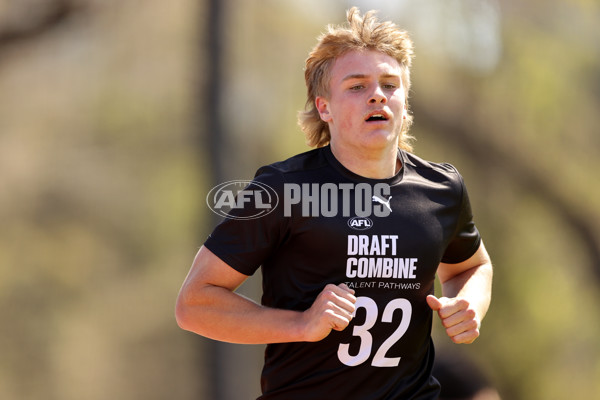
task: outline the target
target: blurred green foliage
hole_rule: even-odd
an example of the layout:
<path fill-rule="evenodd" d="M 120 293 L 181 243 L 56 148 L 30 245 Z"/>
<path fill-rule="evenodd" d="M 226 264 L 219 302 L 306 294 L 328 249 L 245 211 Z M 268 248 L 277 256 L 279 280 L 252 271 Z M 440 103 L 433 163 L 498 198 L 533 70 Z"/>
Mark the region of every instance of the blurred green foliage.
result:
<path fill-rule="evenodd" d="M 205 399 L 208 385 L 207 340 L 177 329 L 173 315 L 174 300 L 196 251 L 214 224 L 204 198 L 212 185 L 210 157 L 202 143 L 209 133 L 201 131 L 207 118 L 221 118 L 228 139 L 228 179 L 249 179 L 257 167 L 308 149 L 296 124 L 296 112 L 303 107 L 305 92 L 302 68 L 306 55 L 327 22 L 342 22 L 347 2 L 251 0 L 226 2 L 221 115 L 206 115 L 206 62 L 204 27 L 208 16 L 204 1 L 67 0 L 50 2 L 0 0 L 0 249 L 0 399 Z M 600 392 L 600 264 L 600 209 L 598 111 L 600 107 L 600 9 L 597 1 L 455 1 L 405 1 L 381 12 L 413 32 L 416 47 L 411 104 L 415 117 L 416 153 L 427 159 L 454 163 L 465 177 L 478 224 L 496 267 L 493 304 L 475 344 L 459 347 L 487 372 L 505 400 L 596 398 Z M 240 399 L 250 398 L 258 389 L 261 353 L 232 346 L 229 355 L 240 371 L 230 377 Z M 452 347 L 438 323 L 433 333 L 439 352 Z M 257 296 L 253 280 L 243 289 Z M 52 4 L 62 7 L 62 14 L 52 14 Z M 471 43 L 469 38 L 489 35 Z"/>

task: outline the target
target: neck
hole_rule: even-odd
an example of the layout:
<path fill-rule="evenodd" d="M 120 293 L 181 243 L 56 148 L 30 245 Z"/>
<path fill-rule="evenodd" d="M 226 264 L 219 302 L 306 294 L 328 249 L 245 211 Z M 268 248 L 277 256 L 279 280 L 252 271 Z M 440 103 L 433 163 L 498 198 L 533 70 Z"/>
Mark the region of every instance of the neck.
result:
<path fill-rule="evenodd" d="M 341 164 L 346 168 L 356 174 L 363 177 L 373 179 L 385 179 L 393 177 L 400 169 L 402 165 L 398 158 L 398 146 L 392 146 L 386 149 L 367 151 L 368 150 L 355 151 L 338 146 L 332 142 L 331 147 L 332 153 Z"/>

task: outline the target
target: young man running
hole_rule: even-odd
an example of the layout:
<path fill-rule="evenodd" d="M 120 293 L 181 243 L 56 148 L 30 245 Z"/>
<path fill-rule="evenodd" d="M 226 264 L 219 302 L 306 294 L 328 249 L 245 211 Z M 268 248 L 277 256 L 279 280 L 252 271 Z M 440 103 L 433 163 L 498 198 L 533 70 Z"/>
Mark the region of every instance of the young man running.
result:
<path fill-rule="evenodd" d="M 408 130 L 412 117 L 408 111 L 412 42 L 406 33 L 390 22 L 380 22 L 371 11 L 362 16 L 355 7 L 347 12 L 348 25 L 328 28 L 308 57 L 305 72 L 308 95 L 306 110 L 300 114 L 300 123 L 310 145 L 317 148 L 292 158 L 260 168 L 248 190 L 269 186 L 281 201 L 273 211 L 255 219 L 258 204 L 249 203 L 218 225 L 199 251 L 178 296 L 176 318 L 182 328 L 216 340 L 239 343 L 268 343 L 262 375 L 262 400 L 349 399 L 372 400 L 397 399 L 437 400 L 439 385 L 431 374 L 434 356 L 431 334 L 433 310 L 439 315 L 449 337 L 456 343 L 472 343 L 479 335 L 479 329 L 491 299 L 492 264 L 474 223 L 463 179 L 452 165 L 428 162 L 410 153 Z M 234 291 L 261 266 L 263 278 L 263 297 L 260 305 Z M 435 273 L 441 281 L 443 298 L 433 297 Z"/>

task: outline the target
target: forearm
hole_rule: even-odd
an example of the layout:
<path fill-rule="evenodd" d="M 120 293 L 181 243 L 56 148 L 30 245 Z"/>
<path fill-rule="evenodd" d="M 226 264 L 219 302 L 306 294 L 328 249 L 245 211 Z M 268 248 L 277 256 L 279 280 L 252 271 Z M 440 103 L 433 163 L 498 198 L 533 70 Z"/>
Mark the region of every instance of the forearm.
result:
<path fill-rule="evenodd" d="M 281 310 L 265 307 L 239 294 L 222 287 L 207 285 L 201 289 L 187 295 L 184 291 L 178 299 L 176 310 L 177 322 L 181 328 L 209 338 L 227 342 L 249 344 L 257 344 L 299 341 L 303 340 L 302 329 L 302 313 L 288 310 Z"/>
<path fill-rule="evenodd" d="M 178 295 L 176 307 L 176 317 L 178 325 L 183 329 L 217 340 L 245 344 L 258 344 L 323 340 L 332 330 L 344 330 L 354 315 L 356 298 L 353 291 L 344 284 L 337 285 L 328 284 L 319 294 L 309 309 L 303 312 L 268 308 L 242 296 L 234 291 L 246 280 L 247 276 L 230 267 L 203 246 L 199 251 Z"/>
<path fill-rule="evenodd" d="M 471 308 L 476 311 L 480 323 L 486 314 L 491 302 L 491 297 L 493 270 L 491 263 L 487 262 L 469 269 L 446 280 L 441 282 L 442 290 L 442 296 L 450 298 L 461 298 L 467 300 Z"/>

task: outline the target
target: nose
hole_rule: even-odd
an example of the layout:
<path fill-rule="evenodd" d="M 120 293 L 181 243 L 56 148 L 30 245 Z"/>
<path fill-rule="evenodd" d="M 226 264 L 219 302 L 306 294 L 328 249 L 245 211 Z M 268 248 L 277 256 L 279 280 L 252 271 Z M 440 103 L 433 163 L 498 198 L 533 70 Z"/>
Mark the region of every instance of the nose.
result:
<path fill-rule="evenodd" d="M 368 102 L 372 104 L 380 103 L 384 104 L 387 102 L 387 98 L 381 87 L 378 85 L 376 85 L 374 90 L 371 94 L 369 98 Z"/>

